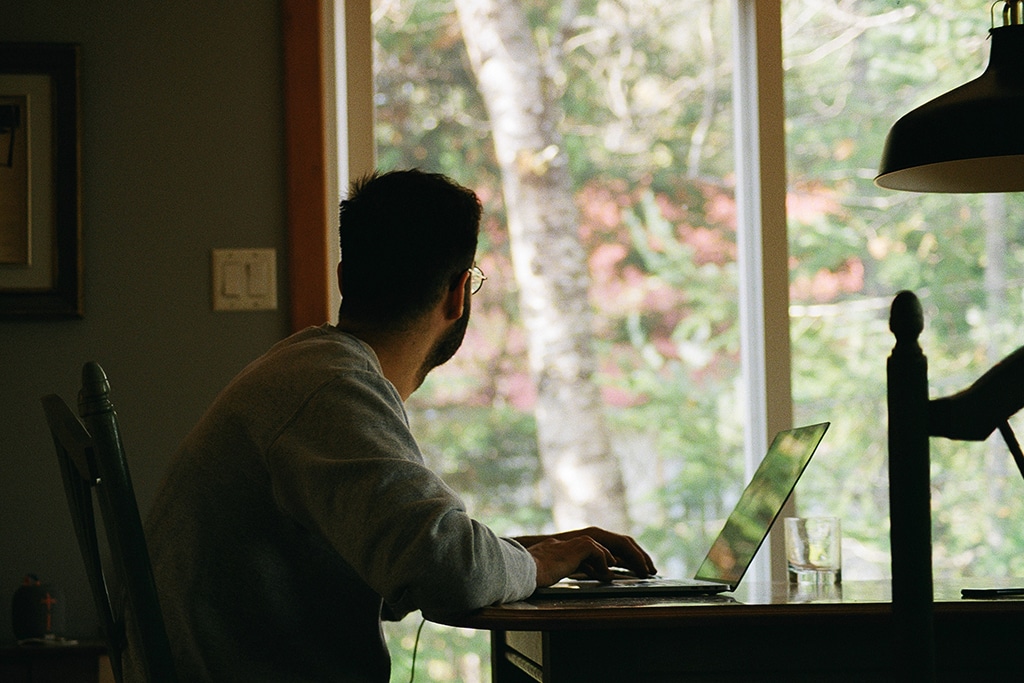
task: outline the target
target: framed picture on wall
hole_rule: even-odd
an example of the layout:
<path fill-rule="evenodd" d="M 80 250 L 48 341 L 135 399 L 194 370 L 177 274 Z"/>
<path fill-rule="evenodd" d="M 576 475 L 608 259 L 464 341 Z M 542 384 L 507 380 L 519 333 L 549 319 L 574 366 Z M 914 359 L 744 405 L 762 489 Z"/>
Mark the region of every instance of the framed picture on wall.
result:
<path fill-rule="evenodd" d="M 83 315 L 80 197 L 80 128 L 78 82 L 79 46 L 71 44 L 0 43 L 0 319 L 77 318 Z"/>

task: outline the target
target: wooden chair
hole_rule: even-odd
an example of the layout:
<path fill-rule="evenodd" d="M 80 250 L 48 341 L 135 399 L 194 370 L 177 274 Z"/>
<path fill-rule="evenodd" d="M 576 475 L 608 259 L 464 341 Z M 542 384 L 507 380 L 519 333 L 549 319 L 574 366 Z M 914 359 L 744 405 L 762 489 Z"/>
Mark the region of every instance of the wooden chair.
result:
<path fill-rule="evenodd" d="M 172 656 L 158 599 L 147 547 L 114 409 L 109 399 L 109 384 L 103 369 L 96 362 L 88 362 L 82 369 L 82 387 L 78 400 L 80 420 L 59 396 L 49 395 L 41 399 L 55 446 L 71 515 L 97 611 L 108 647 L 112 670 L 117 681 L 123 681 L 122 656 L 127 643 L 125 607 L 130 602 L 137 630 L 138 652 L 133 652 L 150 682 L 176 680 Z M 98 539 L 93 497 L 94 492 L 105 530 L 111 571 L 107 572 Z"/>
<path fill-rule="evenodd" d="M 936 679 L 933 603 L 930 490 L 930 437 L 941 437 L 956 440 L 982 441 L 998 428 L 1020 470 L 1024 477 L 1024 457 L 1007 420 L 1024 406 L 1024 346 L 995 365 L 967 389 L 947 397 L 929 399 L 927 360 L 917 340 L 925 325 L 920 302 L 912 292 L 902 291 L 894 299 L 890 313 L 890 328 L 897 340 L 887 363 L 888 434 L 893 627 L 896 640 L 898 679 L 926 681 Z"/>

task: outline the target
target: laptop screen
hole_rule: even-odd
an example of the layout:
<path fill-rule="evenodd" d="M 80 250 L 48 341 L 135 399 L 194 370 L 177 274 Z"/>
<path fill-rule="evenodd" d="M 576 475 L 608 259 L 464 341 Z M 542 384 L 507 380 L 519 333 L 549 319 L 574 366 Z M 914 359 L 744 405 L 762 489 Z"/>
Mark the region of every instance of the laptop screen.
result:
<path fill-rule="evenodd" d="M 732 590 L 738 585 L 830 424 L 826 422 L 780 432 L 773 441 L 767 453 L 736 505 L 696 574 L 697 579 L 727 583 Z"/>

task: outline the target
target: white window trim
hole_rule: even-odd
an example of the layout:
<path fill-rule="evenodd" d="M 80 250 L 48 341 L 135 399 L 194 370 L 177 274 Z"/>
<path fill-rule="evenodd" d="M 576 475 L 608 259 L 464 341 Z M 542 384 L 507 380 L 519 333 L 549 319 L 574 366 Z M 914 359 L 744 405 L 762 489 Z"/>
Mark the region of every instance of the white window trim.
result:
<path fill-rule="evenodd" d="M 740 296 L 742 370 L 746 392 L 745 411 L 745 455 L 746 475 L 749 480 L 767 450 L 768 440 L 776 433 L 792 426 L 793 414 L 791 384 L 788 252 L 786 209 L 785 121 L 781 35 L 781 0 L 733 0 L 734 85 L 733 102 L 735 132 L 738 263 Z M 768 553 L 760 552 L 747 577 L 754 584 L 787 579 L 782 533 L 771 533 Z M 795 508 L 791 498 L 781 516 L 793 516 Z"/>
<path fill-rule="evenodd" d="M 327 118 L 334 123 L 328 136 L 329 155 L 338 162 L 332 167 L 328 183 L 328 198 L 333 207 L 331 215 L 336 216 L 338 202 L 352 180 L 372 172 L 376 167 L 374 136 L 374 99 L 372 21 L 372 4 L 370 0 L 346 0 L 342 2 L 324 0 L 322 6 L 325 53 L 325 79 L 332 83 L 325 90 Z M 337 224 L 332 220 L 328 229 L 331 234 L 331 256 L 335 264 L 340 260 L 339 246 L 333 236 Z M 331 287 L 330 310 L 336 312 L 340 304 L 340 295 L 335 287 Z"/>

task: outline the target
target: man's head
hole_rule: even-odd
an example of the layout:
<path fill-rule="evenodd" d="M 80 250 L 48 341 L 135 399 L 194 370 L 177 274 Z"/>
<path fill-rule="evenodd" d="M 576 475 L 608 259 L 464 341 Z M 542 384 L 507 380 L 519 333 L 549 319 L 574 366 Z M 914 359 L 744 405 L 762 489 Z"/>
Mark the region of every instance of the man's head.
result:
<path fill-rule="evenodd" d="M 412 170 L 369 175 L 353 183 L 348 198 L 341 202 L 339 223 L 341 254 L 342 319 L 383 330 L 396 332 L 404 329 L 439 302 L 443 296 L 459 283 L 472 265 L 477 243 L 482 206 L 475 194 L 442 175 Z"/>

